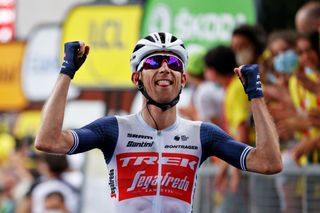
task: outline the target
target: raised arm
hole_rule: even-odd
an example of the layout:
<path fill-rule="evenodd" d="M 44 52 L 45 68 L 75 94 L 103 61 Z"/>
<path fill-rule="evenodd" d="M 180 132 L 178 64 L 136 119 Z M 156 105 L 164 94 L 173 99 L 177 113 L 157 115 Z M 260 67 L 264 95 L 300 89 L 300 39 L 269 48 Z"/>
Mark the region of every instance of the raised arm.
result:
<path fill-rule="evenodd" d="M 274 123 L 269 113 L 265 103 L 264 98 L 256 98 L 251 101 L 251 110 L 253 114 L 255 126 L 256 134 L 256 147 L 250 151 L 246 160 L 247 170 L 262 173 L 271 174 L 279 172 L 282 170 L 282 162 L 278 136 Z"/>
<path fill-rule="evenodd" d="M 82 42 L 70 42 L 65 44 L 65 55 L 61 70 L 54 88 L 49 98 L 44 106 L 42 110 L 42 116 L 40 126 L 35 141 L 35 147 L 39 150 L 47 152 L 64 154 L 68 152 L 74 143 L 72 133 L 68 131 L 63 131 L 62 129 L 64 114 L 68 91 L 70 84 L 71 80 L 76 72 L 84 62 L 89 52 L 89 47 Z"/>
<path fill-rule="evenodd" d="M 251 110 L 253 114 L 256 132 L 256 147 L 251 150 L 248 155 L 246 159 L 247 170 L 266 174 L 271 174 L 279 172 L 282 170 L 282 162 L 278 136 L 273 120 L 267 109 L 263 96 L 259 74 L 259 70 L 257 65 L 245 65 L 235 69 L 243 84 L 251 104 Z"/>

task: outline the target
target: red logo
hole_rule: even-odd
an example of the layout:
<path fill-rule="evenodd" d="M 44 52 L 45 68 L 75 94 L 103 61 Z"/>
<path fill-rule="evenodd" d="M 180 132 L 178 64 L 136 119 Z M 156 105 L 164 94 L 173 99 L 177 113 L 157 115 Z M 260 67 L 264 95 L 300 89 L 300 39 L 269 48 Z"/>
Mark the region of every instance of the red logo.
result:
<path fill-rule="evenodd" d="M 140 153 L 134 152 L 136 153 L 126 153 L 117 155 L 118 178 L 119 196 L 119 201 L 135 197 L 156 195 L 157 191 L 158 183 L 160 183 L 160 195 L 172 197 L 191 203 L 191 198 L 195 175 L 199 161 L 198 157 L 192 155 L 171 153 L 162 153 L 161 159 L 159 158 L 159 154 L 155 152 L 144 152 Z M 160 159 L 161 171 L 161 175 L 158 175 L 159 167 L 159 159 Z"/>

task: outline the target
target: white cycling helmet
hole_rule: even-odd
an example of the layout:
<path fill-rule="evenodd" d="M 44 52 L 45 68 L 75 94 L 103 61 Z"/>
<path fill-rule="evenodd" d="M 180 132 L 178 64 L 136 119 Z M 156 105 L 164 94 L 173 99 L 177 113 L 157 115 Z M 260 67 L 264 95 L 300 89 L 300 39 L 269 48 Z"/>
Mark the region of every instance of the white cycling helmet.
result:
<path fill-rule="evenodd" d="M 140 62 L 146 57 L 151 54 L 155 52 L 170 52 L 178 56 L 183 62 L 184 66 L 184 70 L 186 69 L 188 61 L 188 55 L 187 50 L 186 50 L 182 40 L 176 37 L 169 33 L 165 32 L 156 32 L 148 35 L 142 39 L 139 40 L 136 45 L 131 55 L 130 61 L 131 65 L 131 68 L 132 72 L 138 71 L 137 70 L 137 68 Z"/>

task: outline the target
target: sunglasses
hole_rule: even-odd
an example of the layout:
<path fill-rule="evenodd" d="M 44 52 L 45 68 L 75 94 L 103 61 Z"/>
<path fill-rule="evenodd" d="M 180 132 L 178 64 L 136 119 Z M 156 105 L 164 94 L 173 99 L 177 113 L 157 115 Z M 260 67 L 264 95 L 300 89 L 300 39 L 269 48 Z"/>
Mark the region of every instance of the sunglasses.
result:
<path fill-rule="evenodd" d="M 145 69 L 157 69 L 161 67 L 164 61 L 165 62 L 166 62 L 169 68 L 175 71 L 182 72 L 183 72 L 184 68 L 184 65 L 181 59 L 173 55 L 159 54 L 155 54 L 157 55 L 152 55 L 144 59 L 139 63 L 137 71 L 138 70 L 139 72 L 142 68 Z"/>

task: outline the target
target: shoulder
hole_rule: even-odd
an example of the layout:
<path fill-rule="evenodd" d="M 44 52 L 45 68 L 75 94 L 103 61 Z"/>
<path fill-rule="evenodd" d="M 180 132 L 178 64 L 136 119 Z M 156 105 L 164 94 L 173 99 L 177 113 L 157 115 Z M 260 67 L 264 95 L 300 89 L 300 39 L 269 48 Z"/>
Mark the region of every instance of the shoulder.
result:
<path fill-rule="evenodd" d="M 111 132 L 118 129 L 118 121 L 116 117 L 117 116 L 106 116 L 97 119 L 90 123 L 78 129 L 72 129 L 77 133 L 78 137 L 79 135 L 83 135 L 88 136 L 89 133 L 89 135 L 92 133 L 98 133 L 99 136 L 104 135 L 111 131 Z M 87 136 L 86 139 L 88 139 Z"/>
<path fill-rule="evenodd" d="M 201 123 L 203 123 L 203 121 L 195 121 L 191 120 L 178 116 L 177 117 L 177 118 L 180 124 L 182 124 L 184 126 L 191 126 L 189 127 L 201 126 Z"/>
<path fill-rule="evenodd" d="M 136 119 L 137 114 L 135 113 L 136 114 L 122 115 L 116 115 L 111 117 L 113 117 L 119 121 L 120 122 L 124 122 L 134 120 Z"/>
<path fill-rule="evenodd" d="M 96 120 L 95 122 L 98 123 L 107 123 L 116 122 L 117 121 L 117 117 L 115 116 L 104 116 L 106 117 L 102 117 Z"/>
<path fill-rule="evenodd" d="M 204 131 L 212 131 L 212 132 L 216 131 L 220 131 L 221 130 L 222 132 L 222 129 L 218 126 L 215 124 L 208 122 L 202 122 L 201 125 L 201 130 Z"/>
<path fill-rule="evenodd" d="M 116 120 L 119 126 L 125 127 L 128 126 L 136 125 L 136 124 L 138 121 L 138 114 L 131 114 L 127 115 L 123 115 L 119 116 L 119 115 L 114 116 L 114 117 Z"/>
<path fill-rule="evenodd" d="M 219 137 L 230 137 L 222 128 L 215 124 L 208 122 L 202 122 L 201 127 L 200 129 L 202 138 Z"/>
<path fill-rule="evenodd" d="M 201 121 L 194 121 L 180 117 L 178 117 L 180 124 L 182 124 L 184 126 L 196 127 L 200 127 L 201 130 L 214 131 L 220 130 L 223 131 L 220 127 L 215 124 L 209 122 Z"/>

